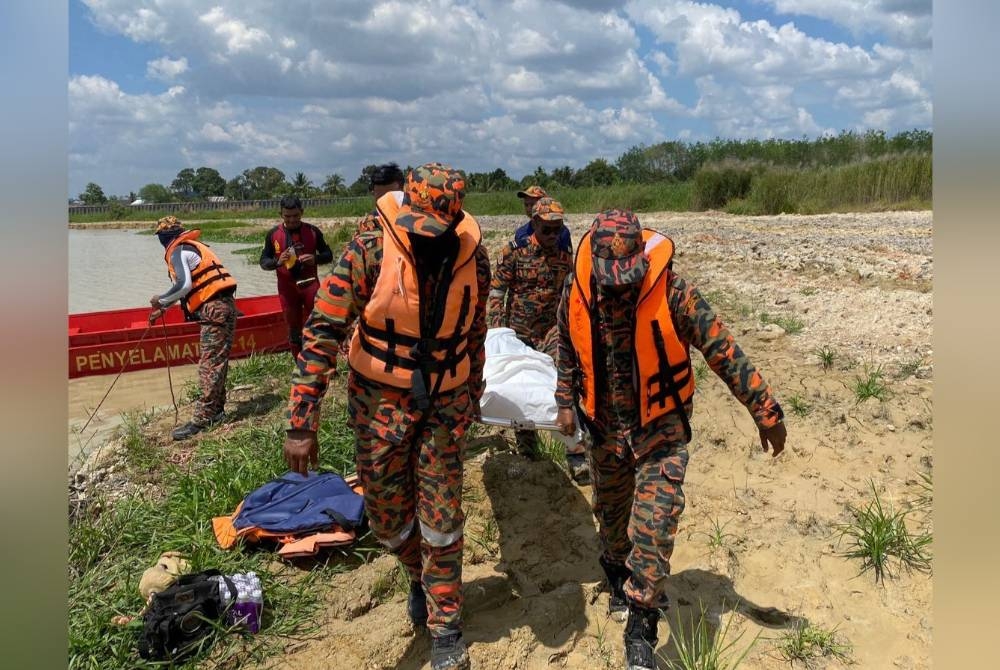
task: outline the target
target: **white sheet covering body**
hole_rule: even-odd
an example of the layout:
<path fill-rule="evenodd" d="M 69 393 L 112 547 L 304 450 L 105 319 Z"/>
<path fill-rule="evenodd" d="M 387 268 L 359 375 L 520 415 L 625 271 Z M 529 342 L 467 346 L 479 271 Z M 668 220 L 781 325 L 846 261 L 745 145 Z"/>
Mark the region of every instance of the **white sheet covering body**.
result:
<path fill-rule="evenodd" d="M 532 349 L 519 340 L 511 328 L 494 328 L 488 330 L 485 342 L 486 356 L 484 368 L 485 389 L 480 403 L 482 415 L 486 418 L 528 420 L 537 423 L 555 423 L 557 415 L 555 393 L 557 376 L 555 363 L 549 355 Z M 583 435 L 578 422 L 577 435 L 568 436 L 552 431 L 562 442 L 570 446 L 579 442 Z"/>

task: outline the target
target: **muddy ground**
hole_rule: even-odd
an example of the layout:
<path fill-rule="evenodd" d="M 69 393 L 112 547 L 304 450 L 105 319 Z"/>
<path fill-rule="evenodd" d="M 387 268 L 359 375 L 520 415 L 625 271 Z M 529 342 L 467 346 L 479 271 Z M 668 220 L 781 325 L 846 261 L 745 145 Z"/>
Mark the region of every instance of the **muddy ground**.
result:
<path fill-rule="evenodd" d="M 841 556 L 848 543 L 838 541 L 838 526 L 851 520 L 847 505 L 861 505 L 871 498 L 870 480 L 888 505 L 911 510 L 910 528 L 930 531 L 930 510 L 919 478 L 932 468 L 932 215 L 929 211 L 808 216 L 739 217 L 722 214 L 645 214 L 641 222 L 673 237 L 678 247 L 675 269 L 701 287 L 775 390 L 788 416 L 788 448 L 777 460 L 762 452 L 750 416 L 713 374 L 700 375 L 685 489 L 687 506 L 680 523 L 669 591 L 673 606 L 660 628 L 660 654 L 664 659 L 677 658 L 672 635 L 704 606 L 713 631 L 725 632 L 738 652 L 757 639 L 741 667 L 753 670 L 789 667 L 776 642 L 790 626 L 805 621 L 832 631 L 851 649 L 846 659 L 818 658 L 809 667 L 930 668 L 932 575 L 901 570 L 878 586 L 870 573 L 859 575 L 860 562 Z M 476 669 L 621 668 L 623 625 L 608 619 L 589 487 L 577 487 L 554 462 L 528 462 L 504 450 L 503 435 L 485 435 L 471 442 L 466 472 L 465 634 Z M 404 593 L 376 598 L 396 569 L 393 558 L 384 558 L 334 578 L 318 636 L 293 643 L 267 666 L 308 670 L 331 668 L 429 668 L 427 633 L 413 633 L 406 618 Z M 878 369 L 890 393 L 888 399 L 857 401 L 855 382 Z M 480 217 L 491 253 L 502 245 L 517 217 Z M 575 240 L 593 217 L 570 216 Z M 832 367 L 823 369 L 818 350 L 834 351 Z"/>

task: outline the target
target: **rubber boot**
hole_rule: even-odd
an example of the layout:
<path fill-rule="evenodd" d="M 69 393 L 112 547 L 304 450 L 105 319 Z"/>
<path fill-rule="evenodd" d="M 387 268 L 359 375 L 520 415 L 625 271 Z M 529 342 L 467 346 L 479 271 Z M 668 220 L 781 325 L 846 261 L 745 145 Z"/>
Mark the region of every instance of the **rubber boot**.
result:
<path fill-rule="evenodd" d="M 610 562 L 602 556 L 599 561 L 606 574 L 610 592 L 609 603 L 609 614 L 614 621 L 625 622 L 628 610 L 628 605 L 624 591 L 625 582 L 631 577 L 631 571 L 627 566 Z"/>
<path fill-rule="evenodd" d="M 460 632 L 456 632 L 432 638 L 431 661 L 431 670 L 470 670 L 471 663 L 467 648 Z"/>
<path fill-rule="evenodd" d="M 659 610 L 643 608 L 634 604 L 628 604 L 628 622 L 625 629 L 624 638 L 626 670 L 656 670 L 655 651 L 658 640 L 657 633 L 657 626 L 660 615 Z"/>
<path fill-rule="evenodd" d="M 411 582 L 408 600 L 408 613 L 411 621 L 415 627 L 425 627 L 428 619 L 428 612 L 425 592 L 420 582 Z"/>

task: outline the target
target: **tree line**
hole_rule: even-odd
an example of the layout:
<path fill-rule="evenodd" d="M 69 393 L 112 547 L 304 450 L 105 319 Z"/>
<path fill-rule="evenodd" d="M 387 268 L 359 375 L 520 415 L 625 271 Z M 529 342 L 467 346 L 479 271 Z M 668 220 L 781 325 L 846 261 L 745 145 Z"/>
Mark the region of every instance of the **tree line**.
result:
<path fill-rule="evenodd" d="M 882 130 L 852 131 L 811 139 L 716 139 L 706 142 L 666 141 L 651 145 L 637 145 L 628 149 L 613 162 L 598 157 L 579 169 L 566 165 L 548 171 L 540 166 L 519 180 L 513 179 L 502 169 L 466 173 L 469 192 L 512 191 L 535 183 L 545 188 L 563 187 L 580 188 L 621 184 L 642 184 L 689 181 L 703 166 L 737 162 L 792 168 L 835 166 L 896 154 L 932 152 L 933 131 L 914 129 L 889 136 Z M 364 167 L 355 181 L 348 185 L 342 175 L 333 172 L 318 187 L 302 172 L 296 172 L 290 179 L 277 167 L 262 166 L 246 169 L 228 181 L 212 167 L 183 168 L 169 186 L 152 182 L 128 194 L 128 203 L 138 198 L 157 203 L 193 201 L 222 196 L 229 200 L 265 200 L 292 194 L 302 197 L 329 197 L 362 196 L 368 192 L 369 177 L 377 166 L 373 164 Z M 99 185 L 91 181 L 78 198 L 86 204 L 102 204 L 126 198 L 107 198 Z"/>

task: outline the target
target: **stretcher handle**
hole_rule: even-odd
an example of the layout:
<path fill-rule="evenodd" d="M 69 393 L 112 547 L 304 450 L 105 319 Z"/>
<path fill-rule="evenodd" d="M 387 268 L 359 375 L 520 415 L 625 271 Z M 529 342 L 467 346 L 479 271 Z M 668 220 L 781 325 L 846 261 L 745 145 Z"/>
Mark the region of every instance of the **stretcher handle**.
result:
<path fill-rule="evenodd" d="M 536 430 L 561 431 L 560 427 L 552 422 L 536 422 L 529 420 L 492 418 L 494 417 L 480 417 L 478 422 L 487 425 L 499 426 L 516 430 Z"/>

